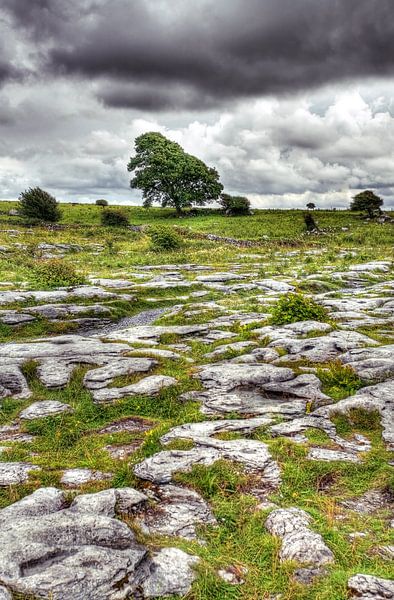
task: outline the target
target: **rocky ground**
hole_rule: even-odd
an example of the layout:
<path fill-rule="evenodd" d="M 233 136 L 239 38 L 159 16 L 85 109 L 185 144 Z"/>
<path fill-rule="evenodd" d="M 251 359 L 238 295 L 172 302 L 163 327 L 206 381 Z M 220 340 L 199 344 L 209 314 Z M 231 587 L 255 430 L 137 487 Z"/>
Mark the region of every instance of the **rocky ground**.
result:
<path fill-rule="evenodd" d="M 0 345 L 0 484 L 2 491 L 0 566 L 0 598 L 52 598 L 58 600 L 112 600 L 174 596 L 192 598 L 326 599 L 355 598 L 380 600 L 394 598 L 394 584 L 390 579 L 390 564 L 394 555 L 392 536 L 394 495 L 389 485 L 394 445 L 394 269 L 389 260 L 352 263 L 343 272 L 327 267 L 312 275 L 261 277 L 260 271 L 264 256 L 249 254 L 249 262 L 231 262 L 222 270 L 209 264 L 143 265 L 125 277 L 103 278 L 92 274 L 90 284 L 68 289 L 41 291 L 4 285 L 0 295 L 0 322 L 15 330 L 15 338 Z M 284 325 L 271 325 L 270 309 L 281 296 L 300 287 L 329 311 L 327 321 L 304 320 Z M 43 318 L 50 323 L 75 325 L 71 333 L 24 338 L 23 327 Z M 116 302 L 133 304 L 143 292 L 152 307 L 114 322 L 111 310 Z"/>

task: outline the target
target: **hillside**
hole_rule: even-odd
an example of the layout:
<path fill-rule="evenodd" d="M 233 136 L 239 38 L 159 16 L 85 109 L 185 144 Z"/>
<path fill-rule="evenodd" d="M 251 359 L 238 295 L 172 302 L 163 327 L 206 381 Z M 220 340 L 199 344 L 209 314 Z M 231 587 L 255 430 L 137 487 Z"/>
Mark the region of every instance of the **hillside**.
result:
<path fill-rule="evenodd" d="M 302 211 L 256 210 L 251 217 L 225 217 L 216 210 L 176 219 L 172 211 L 123 206 L 130 227 L 103 227 L 100 222 L 102 207 L 62 204 L 63 218 L 56 226 L 30 226 L 8 212 L 16 203 L 2 202 L 0 210 L 0 521 L 4 538 L 0 550 L 0 598 L 76 600 L 106 600 L 156 598 L 199 600 L 334 600 L 392 597 L 393 518 L 394 278 L 394 223 L 370 222 L 349 211 L 313 211 L 321 232 L 306 234 Z M 159 228 L 180 245 L 172 250 L 160 250 L 149 227 Z M 208 239 L 207 234 L 232 239 L 228 241 Z"/>

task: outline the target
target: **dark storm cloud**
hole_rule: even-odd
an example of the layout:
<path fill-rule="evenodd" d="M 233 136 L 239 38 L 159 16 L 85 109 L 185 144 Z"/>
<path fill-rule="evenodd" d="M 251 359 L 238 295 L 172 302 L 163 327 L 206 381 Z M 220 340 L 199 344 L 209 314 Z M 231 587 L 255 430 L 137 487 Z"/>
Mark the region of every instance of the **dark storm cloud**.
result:
<path fill-rule="evenodd" d="M 394 72 L 394 8 L 392 0 L 220 0 L 214 2 L 200 0 L 192 4 L 175 0 L 134 0 L 103 0 L 95 2 L 69 2 L 62 30 L 57 32 L 56 43 L 48 53 L 47 69 L 51 72 L 92 78 L 103 84 L 103 91 L 98 93 L 108 105 L 139 108 L 147 106 L 148 110 L 178 108 L 182 101 L 171 93 L 171 85 L 185 88 L 185 107 L 245 97 L 291 92 L 343 79 L 364 76 L 388 75 Z M 39 25 L 39 17 L 63 6 L 56 0 L 40 0 L 40 10 L 32 11 L 31 0 L 19 0 L 18 5 L 26 4 L 31 21 Z M 140 91 L 126 93 L 123 82 L 140 85 Z M 109 93 L 108 87 L 112 81 L 120 85 Z"/>

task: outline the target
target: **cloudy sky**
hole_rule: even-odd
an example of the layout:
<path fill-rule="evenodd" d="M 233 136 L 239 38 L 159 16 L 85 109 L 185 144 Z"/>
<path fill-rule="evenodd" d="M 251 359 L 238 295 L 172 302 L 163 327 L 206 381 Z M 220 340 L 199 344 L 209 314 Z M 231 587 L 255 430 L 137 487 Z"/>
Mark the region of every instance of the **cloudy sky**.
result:
<path fill-rule="evenodd" d="M 370 187 L 384 198 L 386 206 L 394 207 L 394 0 L 0 0 L 0 199 L 14 199 L 27 187 L 39 185 L 65 201 L 91 201 L 103 197 L 120 203 L 137 204 L 141 202 L 139 192 L 130 190 L 126 165 L 133 150 L 134 137 L 146 131 L 158 130 L 218 169 L 227 192 L 247 195 L 256 207 L 302 207 L 311 200 L 321 207 L 345 207 L 356 192 Z"/>

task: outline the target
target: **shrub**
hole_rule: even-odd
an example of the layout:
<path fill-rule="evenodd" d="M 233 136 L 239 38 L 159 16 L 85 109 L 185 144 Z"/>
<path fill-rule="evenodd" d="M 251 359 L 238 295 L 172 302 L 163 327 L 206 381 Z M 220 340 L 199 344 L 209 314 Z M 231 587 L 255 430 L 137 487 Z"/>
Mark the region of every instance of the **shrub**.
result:
<path fill-rule="evenodd" d="M 278 301 L 271 307 L 271 323 L 277 325 L 287 324 L 299 321 L 309 320 L 326 321 L 328 320 L 328 314 L 325 308 L 319 305 L 309 298 L 299 293 L 290 293 L 280 297 Z"/>
<path fill-rule="evenodd" d="M 95 203 L 97 206 L 106 207 L 108 206 L 108 201 L 104 199 L 97 199 Z"/>
<path fill-rule="evenodd" d="M 18 210 L 21 215 L 30 219 L 42 221 L 55 222 L 59 220 L 61 216 L 61 212 L 55 198 L 47 192 L 38 187 L 34 188 L 30 188 L 22 193 L 19 198 L 19 205 Z"/>
<path fill-rule="evenodd" d="M 220 203 L 223 209 L 226 214 L 231 216 L 240 215 L 246 215 L 250 214 L 250 202 L 247 197 L 236 196 L 232 196 L 228 194 L 222 194 L 220 199 Z"/>
<path fill-rule="evenodd" d="M 347 397 L 356 393 L 362 386 L 362 382 L 352 367 L 348 365 L 344 365 L 338 360 L 332 362 L 325 368 L 321 367 L 317 369 L 317 375 L 323 383 L 324 391 L 337 400 Z"/>
<path fill-rule="evenodd" d="M 128 225 L 129 223 L 127 215 L 121 210 L 115 209 L 105 209 L 101 214 L 101 224 L 104 226 L 111 226 L 124 227 Z"/>
<path fill-rule="evenodd" d="M 86 283 L 84 276 L 78 274 L 72 265 L 60 259 L 50 259 L 52 260 L 47 260 L 33 266 L 33 283 L 42 288 L 72 287 Z"/>
<path fill-rule="evenodd" d="M 315 232 L 319 231 L 319 229 L 316 223 L 314 218 L 310 212 L 304 214 L 304 221 L 308 232 Z"/>
<path fill-rule="evenodd" d="M 177 249 L 181 246 L 181 239 L 178 234 L 168 227 L 150 227 L 148 231 L 149 236 L 151 241 L 151 247 L 153 250 L 158 252 L 163 251 L 171 251 Z"/>

